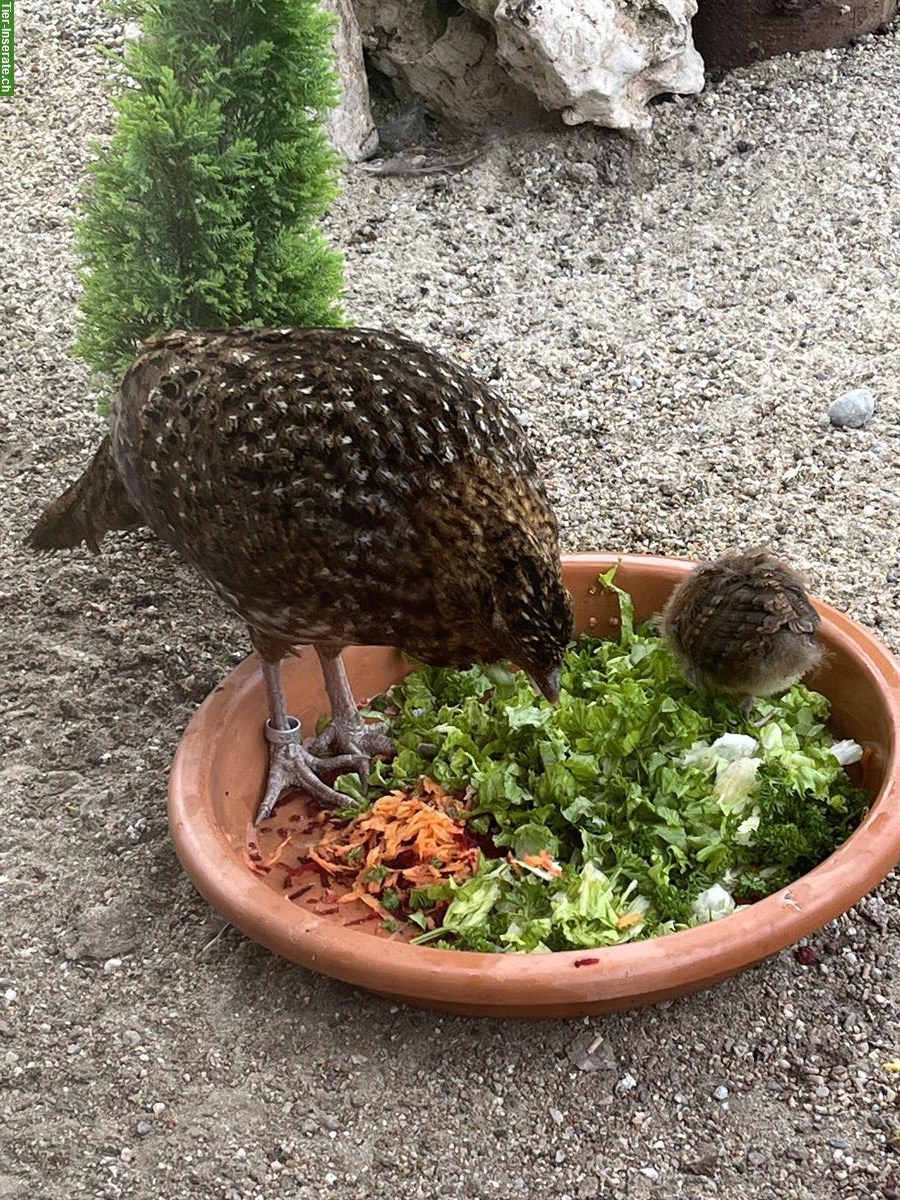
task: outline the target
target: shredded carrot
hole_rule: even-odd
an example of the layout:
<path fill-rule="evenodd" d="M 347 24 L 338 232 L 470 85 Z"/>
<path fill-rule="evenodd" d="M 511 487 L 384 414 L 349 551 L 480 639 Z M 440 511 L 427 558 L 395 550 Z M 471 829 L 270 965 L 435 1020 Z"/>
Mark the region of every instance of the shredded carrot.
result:
<path fill-rule="evenodd" d="M 285 849 L 293 842 L 289 833 L 279 843 L 275 850 L 269 858 L 264 860 L 264 865 L 270 867 L 281 862 Z"/>
<path fill-rule="evenodd" d="M 526 855 L 522 857 L 521 861 L 529 866 L 536 867 L 544 870 L 557 877 L 562 876 L 563 872 L 560 866 L 554 862 L 548 849 L 543 849 L 538 855 Z"/>
<path fill-rule="evenodd" d="M 462 797 L 449 793 L 432 778 L 422 777 L 412 786 L 400 787 L 375 801 L 371 808 L 347 822 L 328 811 L 283 813 L 271 823 L 262 825 L 247 842 L 241 856 L 250 870 L 278 887 L 280 894 L 322 916 L 340 913 L 345 925 L 359 925 L 366 921 L 379 922 L 386 932 L 402 937 L 434 927 L 448 901 L 430 899 L 423 910 L 416 901 L 415 891 L 466 880 L 475 873 L 482 858 L 478 842 L 466 827 L 477 796 L 468 788 Z"/>
<path fill-rule="evenodd" d="M 307 853 L 307 859 L 311 861 L 324 871 L 332 875 L 343 874 L 353 870 L 344 864 L 338 864 L 324 858 L 314 850 L 310 849 Z"/>
<path fill-rule="evenodd" d="M 304 860 L 331 878 L 338 878 L 350 888 L 338 900 L 341 905 L 357 900 L 385 918 L 404 912 L 412 889 L 470 877 L 478 866 L 479 852 L 466 834 L 465 823 L 468 814 L 466 805 L 428 777 L 422 777 L 414 791 L 399 788 L 378 799 L 369 810 L 346 824 L 327 823 L 314 848 L 305 851 Z"/>

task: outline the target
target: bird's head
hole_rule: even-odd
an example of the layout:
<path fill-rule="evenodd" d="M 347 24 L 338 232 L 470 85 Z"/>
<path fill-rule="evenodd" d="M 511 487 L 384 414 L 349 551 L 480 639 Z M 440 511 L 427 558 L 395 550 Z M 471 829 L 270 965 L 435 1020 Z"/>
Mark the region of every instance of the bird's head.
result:
<path fill-rule="evenodd" d="M 556 557 L 527 553 L 514 557 L 503 558 L 492 588 L 489 636 L 493 642 L 493 659 L 508 658 L 528 673 L 537 689 L 553 704 L 558 700 L 563 655 L 574 634 L 574 619 L 571 599 L 562 582 L 560 563 Z"/>

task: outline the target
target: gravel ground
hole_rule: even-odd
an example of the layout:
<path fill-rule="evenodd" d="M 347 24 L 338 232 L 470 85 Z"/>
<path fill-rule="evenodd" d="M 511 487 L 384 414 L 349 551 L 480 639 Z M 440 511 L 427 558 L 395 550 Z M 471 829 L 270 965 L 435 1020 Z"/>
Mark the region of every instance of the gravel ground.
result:
<path fill-rule="evenodd" d="M 465 1020 L 398 1008 L 280 961 L 230 931 L 204 950 L 221 923 L 192 890 L 172 855 L 164 809 L 167 766 L 193 708 L 246 649 L 245 634 L 195 578 L 148 536 L 111 538 L 101 560 L 80 552 L 38 561 L 19 546 L 41 505 L 78 471 L 102 432 L 85 371 L 67 357 L 76 299 L 69 222 L 91 137 L 108 128 L 93 40 L 118 37 L 96 0 L 34 1 L 22 19 L 17 99 L 5 102 L 5 312 L 0 420 L 4 551 L 0 592 L 4 620 L 0 979 L 0 1197 L 293 1198 L 669 1198 L 896 1200 L 900 1187 L 898 1082 L 882 1066 L 900 1055 L 897 1023 L 900 914 L 896 880 L 812 940 L 820 963 L 804 967 L 790 951 L 716 990 L 653 1010 L 594 1020 L 523 1025 Z M 560 514 L 566 546 L 704 555 L 761 540 L 807 568 L 818 592 L 900 647 L 897 521 L 900 514 L 900 325 L 898 297 L 900 30 L 841 52 L 774 61 L 712 83 L 702 97 L 659 105 L 653 138 L 637 145 L 589 128 L 499 138 L 475 167 L 448 177 L 386 180 L 351 171 L 330 228 L 347 250 L 350 307 L 362 322 L 402 328 L 498 383 L 529 423 Z M 865 385 L 877 395 L 876 416 L 861 430 L 830 429 L 823 414 L 841 392 Z"/>

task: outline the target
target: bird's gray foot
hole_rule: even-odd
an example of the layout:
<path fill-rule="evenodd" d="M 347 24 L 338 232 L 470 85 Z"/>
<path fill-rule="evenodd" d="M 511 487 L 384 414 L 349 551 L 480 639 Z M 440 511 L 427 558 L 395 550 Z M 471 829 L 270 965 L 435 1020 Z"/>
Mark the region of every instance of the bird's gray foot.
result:
<path fill-rule="evenodd" d="M 322 732 L 307 743 L 307 749 L 315 755 L 340 754 L 360 755 L 369 758 L 378 755 L 393 757 L 395 750 L 393 744 L 385 734 L 386 727 L 383 722 L 368 723 L 359 718 L 350 721 L 332 720 Z"/>
<path fill-rule="evenodd" d="M 280 660 L 272 661 L 278 648 L 266 644 L 265 639 L 251 628 L 251 636 L 260 653 L 270 715 L 264 731 L 270 744 L 270 764 L 265 794 L 257 815 L 257 823 L 270 816 L 282 792 L 289 787 L 297 787 L 310 795 L 323 807 L 333 809 L 345 806 L 348 799 L 323 782 L 322 776 L 356 772 L 364 785 L 368 782 L 370 759 L 375 754 L 393 755 L 394 751 L 381 723 L 366 724 L 359 713 L 339 653 L 328 653 L 316 646 L 332 710 L 332 721 L 322 733 L 304 745 L 299 720 L 287 714 L 280 672 Z"/>
<path fill-rule="evenodd" d="M 348 798 L 323 782 L 321 776 L 356 771 L 364 782 L 368 776 L 368 756 L 363 752 L 348 753 L 332 756 L 321 756 L 303 745 L 300 722 L 296 718 L 285 717 L 286 728 L 275 728 L 269 720 L 265 725 L 265 735 L 270 744 L 270 759 L 266 790 L 256 818 L 257 824 L 270 816 L 279 798 L 286 789 L 296 787 L 311 795 L 320 806 L 331 809 L 343 807 Z"/>
<path fill-rule="evenodd" d="M 332 711 L 332 720 L 324 730 L 307 744 L 307 749 L 314 754 L 348 754 L 366 757 L 366 772 L 368 772 L 368 759 L 375 755 L 394 756 L 394 746 L 386 736 L 384 722 L 364 722 L 350 687 L 341 655 L 326 652 L 322 647 L 316 646 Z"/>

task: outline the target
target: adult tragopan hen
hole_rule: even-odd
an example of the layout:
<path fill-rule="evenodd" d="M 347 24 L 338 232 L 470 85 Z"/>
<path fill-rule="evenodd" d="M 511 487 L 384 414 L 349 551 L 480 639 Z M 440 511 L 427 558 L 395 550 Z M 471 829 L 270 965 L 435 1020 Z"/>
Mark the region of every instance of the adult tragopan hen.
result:
<path fill-rule="evenodd" d="M 737 697 L 747 708 L 754 697 L 771 695 L 789 687 L 822 661 L 823 650 L 815 635 L 820 619 L 807 596 L 802 579 L 791 567 L 764 550 L 726 556 L 697 567 L 675 588 L 661 616 L 660 627 L 690 682 Z"/>
<path fill-rule="evenodd" d="M 467 373 L 403 336 L 363 329 L 238 328 L 218 331 L 176 332 L 151 342 L 127 372 L 112 405 L 110 431 L 84 474 L 46 510 L 28 539 L 33 549 L 53 550 L 85 543 L 96 553 L 105 531 L 148 525 L 186 558 L 245 621 L 262 664 L 269 704 L 270 771 L 258 819 L 268 816 L 283 789 L 297 784 L 327 806 L 346 802 L 319 778 L 340 769 L 367 772 L 370 755 L 391 751 L 382 730 L 361 722 L 339 654 L 345 644 L 391 644 L 432 665 L 460 665 L 509 658 L 525 669 L 547 698 L 557 699 L 562 655 L 574 629 L 571 604 L 561 580 L 557 525 L 520 426 L 501 400 Z M 334 718 L 323 736 L 303 744 L 298 720 L 287 715 L 280 677 L 280 660 L 299 642 L 316 646 Z"/>

